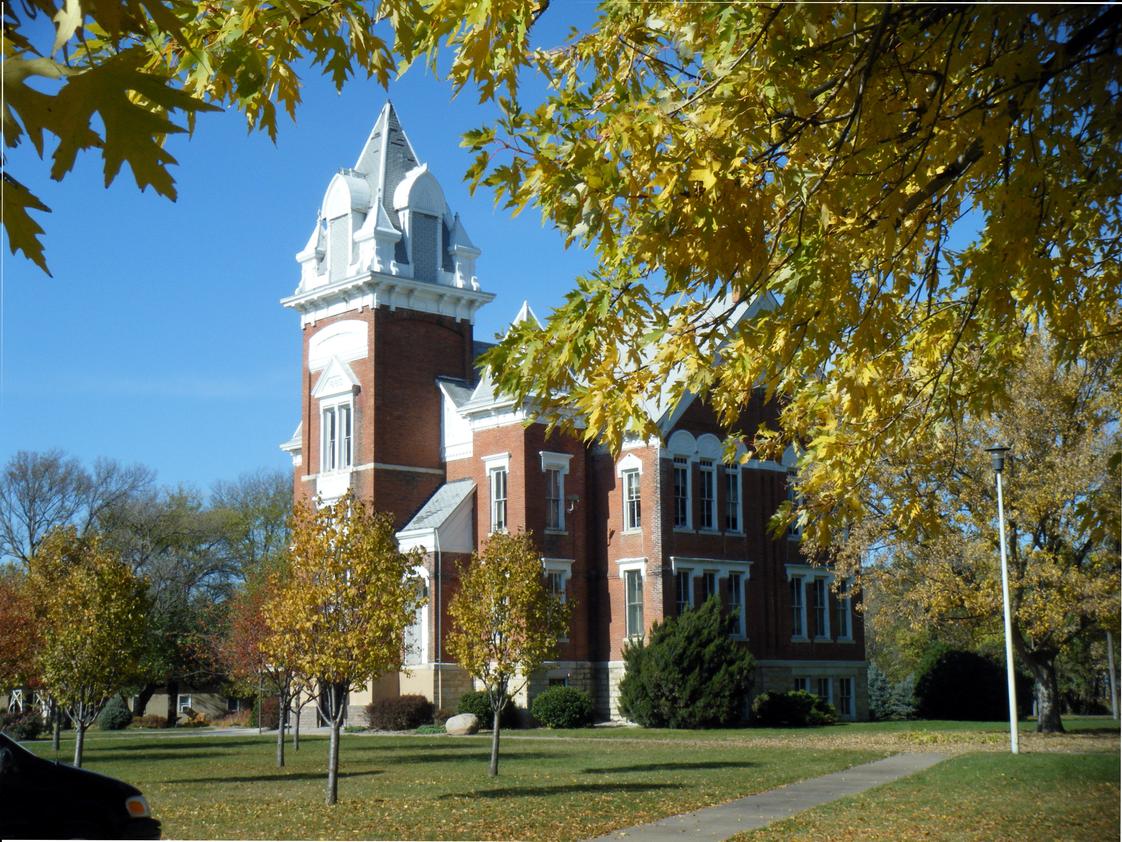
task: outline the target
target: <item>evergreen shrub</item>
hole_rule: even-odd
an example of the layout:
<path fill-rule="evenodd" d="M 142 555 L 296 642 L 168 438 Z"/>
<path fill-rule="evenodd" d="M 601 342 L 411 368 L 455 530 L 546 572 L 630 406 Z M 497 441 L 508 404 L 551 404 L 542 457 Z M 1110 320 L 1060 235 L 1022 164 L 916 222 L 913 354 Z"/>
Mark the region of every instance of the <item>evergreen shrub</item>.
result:
<path fill-rule="evenodd" d="M 573 728 L 584 727 L 592 724 L 594 711 L 592 701 L 588 694 L 580 689 L 564 686 L 550 687 L 533 699 L 529 708 L 534 719 L 544 726 L 551 728 Z"/>
<path fill-rule="evenodd" d="M 733 724 L 743 719 L 755 663 L 747 649 L 729 636 L 735 631 L 735 619 L 723 609 L 716 597 L 711 597 L 703 606 L 654 624 L 648 640 L 629 643 L 624 649 L 625 673 L 620 685 L 620 711 L 627 718 L 645 727 L 702 728 Z"/>
<path fill-rule="evenodd" d="M 21 711 L 0 712 L 0 730 L 16 741 L 31 740 L 35 739 L 45 730 L 45 724 L 39 711 L 33 708 L 27 708 Z"/>
<path fill-rule="evenodd" d="M 869 707 L 870 718 L 876 721 L 906 720 L 915 717 L 914 685 L 914 678 L 909 676 L 899 682 L 893 683 L 876 665 L 870 664 L 868 675 Z"/>
<path fill-rule="evenodd" d="M 122 699 L 118 696 L 113 696 L 108 701 L 97 718 L 97 726 L 102 730 L 120 730 L 128 727 L 133 718 L 132 713 Z"/>
<path fill-rule="evenodd" d="M 379 730 L 399 731 L 416 729 L 420 725 L 432 723 L 434 710 L 433 703 L 422 695 L 411 694 L 392 698 L 377 699 L 366 706 L 366 714 L 368 723 L 371 728 Z"/>
<path fill-rule="evenodd" d="M 493 720 L 493 714 L 489 694 L 485 691 L 471 691 L 464 694 L 458 702 L 457 713 L 471 713 L 476 715 L 480 721 L 481 728 L 488 729 L 492 728 Z M 519 722 L 518 709 L 508 696 L 500 715 L 500 725 L 501 729 L 516 728 Z"/>
<path fill-rule="evenodd" d="M 795 690 L 782 692 L 770 691 L 761 694 L 754 699 L 752 706 L 753 720 L 754 724 L 767 727 L 803 727 L 807 725 L 817 697 L 803 690 Z"/>

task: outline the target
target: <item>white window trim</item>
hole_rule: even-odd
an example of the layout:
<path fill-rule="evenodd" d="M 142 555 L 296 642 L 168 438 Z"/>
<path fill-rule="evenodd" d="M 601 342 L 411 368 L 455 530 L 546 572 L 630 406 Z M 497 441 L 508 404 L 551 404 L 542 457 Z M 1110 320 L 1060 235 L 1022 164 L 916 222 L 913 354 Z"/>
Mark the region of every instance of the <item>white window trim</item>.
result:
<path fill-rule="evenodd" d="M 730 596 L 733 592 L 731 578 L 728 574 L 735 573 L 740 576 L 738 613 L 739 617 L 740 633 L 731 635 L 734 639 L 741 640 L 747 640 L 746 609 L 745 605 L 746 595 L 746 585 L 748 578 L 748 571 L 731 570 L 725 575 L 729 580 L 729 590 Z"/>
<path fill-rule="evenodd" d="M 818 686 L 820 682 L 825 681 L 827 692 L 825 700 L 828 704 L 833 704 L 834 694 L 834 680 L 829 676 L 820 676 L 814 676 L 814 688 L 813 693 L 820 698 L 818 691 Z"/>
<path fill-rule="evenodd" d="M 616 476 L 621 480 L 620 488 L 622 505 L 621 518 L 622 532 L 626 534 L 642 533 L 642 504 L 641 481 L 643 470 L 642 461 L 631 452 L 617 463 Z M 635 526 L 629 526 L 629 516 L 627 475 L 635 472 L 639 478 L 640 524 Z"/>
<path fill-rule="evenodd" d="M 329 474 L 349 472 L 354 469 L 356 449 L 356 421 L 353 392 L 350 392 L 342 400 L 337 397 L 320 399 L 319 404 L 320 434 L 320 473 Z M 336 468 L 328 468 L 326 463 L 327 451 L 327 439 L 324 421 L 328 410 L 335 410 L 337 435 L 335 445 Z M 345 406 L 349 412 L 351 449 L 349 464 L 344 464 L 344 445 L 338 410 Z"/>
<path fill-rule="evenodd" d="M 737 536 L 745 534 L 743 513 L 743 473 L 740 469 L 740 465 L 729 465 L 727 464 L 723 466 L 723 475 L 726 477 L 731 474 L 735 474 L 736 480 L 737 501 L 736 505 L 737 527 L 735 530 L 724 530 L 725 534 L 730 535 Z M 728 503 L 727 498 L 727 480 L 726 483 L 726 496 L 725 505 L 727 508 Z"/>
<path fill-rule="evenodd" d="M 705 475 L 709 474 L 712 479 L 712 496 L 710 500 L 712 520 L 711 526 L 703 526 L 703 518 L 699 517 L 697 532 L 704 534 L 712 534 L 720 532 L 719 525 L 719 499 L 717 462 L 711 459 L 705 458 L 698 460 L 699 485 L 698 498 L 699 508 L 703 506 L 706 501 L 702 494 L 706 482 Z"/>
<path fill-rule="evenodd" d="M 685 485 L 686 521 L 684 526 L 674 525 L 673 531 L 681 533 L 694 533 L 692 511 L 693 505 L 692 482 L 692 463 L 689 457 L 682 454 L 677 454 L 672 457 L 672 472 L 675 472 L 680 465 L 674 460 L 681 458 L 685 461 L 681 466 L 685 469 L 686 481 Z M 673 483 L 674 473 L 671 473 L 673 489 Z"/>
<path fill-rule="evenodd" d="M 853 631 L 853 621 L 852 598 L 850 595 L 850 590 L 853 586 L 853 581 L 851 577 L 846 579 L 844 592 L 840 591 L 835 594 L 835 602 L 844 614 L 846 621 L 846 625 L 847 635 L 835 637 L 835 641 L 841 643 L 850 643 L 854 642 Z"/>
<path fill-rule="evenodd" d="M 565 495 L 565 479 L 569 472 L 572 455 L 564 453 L 545 451 L 540 451 L 541 467 L 544 476 L 548 470 L 557 470 L 559 474 L 559 528 L 545 528 L 544 531 L 549 534 L 567 534 Z"/>
<path fill-rule="evenodd" d="M 541 558 L 544 573 L 556 572 L 561 574 L 561 598 L 562 604 L 568 603 L 568 587 L 572 577 L 572 571 L 573 559 L 550 558 Z M 558 638 L 558 642 L 565 643 L 569 642 L 570 636 L 566 633 Z"/>
<path fill-rule="evenodd" d="M 192 694 L 188 693 L 178 693 L 176 707 L 178 713 L 182 714 L 187 709 L 193 709 L 193 701 Z"/>
<path fill-rule="evenodd" d="M 853 676 L 839 676 L 835 679 L 838 685 L 838 711 L 839 715 L 848 720 L 854 720 L 856 717 L 856 682 Z M 841 707 L 841 703 L 843 696 L 841 692 L 841 681 L 847 681 L 850 683 L 849 704 L 847 708 L 843 710 Z"/>
<path fill-rule="evenodd" d="M 484 456 L 482 459 L 488 483 L 488 510 L 489 520 L 488 524 L 489 534 L 499 531 L 507 531 L 509 527 L 510 473 L 509 469 L 511 454 L 507 452 Z M 495 530 L 494 474 L 499 471 L 504 471 L 506 475 L 506 496 L 504 500 L 505 507 L 503 528 Z"/>
<path fill-rule="evenodd" d="M 790 582 L 797 579 L 799 584 L 800 594 L 800 608 L 801 633 L 797 633 L 793 630 L 791 638 L 791 642 L 809 642 L 809 638 L 807 634 L 808 628 L 808 620 L 806 586 L 808 576 L 804 573 L 788 569 L 787 574 L 787 580 Z M 792 609 L 796 606 L 792 605 Z"/>
<path fill-rule="evenodd" d="M 676 605 L 676 609 L 681 603 L 680 594 L 677 592 L 678 574 L 686 574 L 687 589 L 685 602 L 687 609 L 694 607 L 695 597 L 695 590 L 693 582 L 695 573 L 692 567 L 681 567 L 673 570 L 676 591 L 675 595 Z"/>
<path fill-rule="evenodd" d="M 624 586 L 623 598 L 624 618 L 624 640 L 639 639 L 644 637 L 645 629 L 635 634 L 629 634 L 626 627 L 628 621 L 627 584 L 626 574 L 630 572 L 639 572 L 643 596 L 643 621 L 645 627 L 646 621 L 645 589 L 647 576 L 646 569 L 647 560 L 644 556 L 637 558 L 627 558 L 616 560 L 618 575 Z"/>
<path fill-rule="evenodd" d="M 814 582 L 816 605 L 816 633 L 814 638 L 815 642 L 828 642 L 832 641 L 831 632 L 831 621 L 830 580 L 823 576 L 815 576 Z M 819 603 L 819 588 L 824 596 L 826 604 L 824 610 Z M 819 616 L 823 619 L 824 623 L 818 624 Z M 824 624 L 824 629 L 818 627 Z"/>

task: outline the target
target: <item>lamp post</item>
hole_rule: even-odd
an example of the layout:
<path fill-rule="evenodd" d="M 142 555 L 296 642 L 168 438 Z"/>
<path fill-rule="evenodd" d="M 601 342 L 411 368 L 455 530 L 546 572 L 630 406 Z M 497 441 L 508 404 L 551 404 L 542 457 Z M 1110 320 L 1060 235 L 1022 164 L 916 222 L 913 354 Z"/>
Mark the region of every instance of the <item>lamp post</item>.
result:
<path fill-rule="evenodd" d="M 999 531 L 1005 642 L 1007 673 L 1011 753 L 1019 754 L 1014 662 L 1013 656 L 1011 614 L 1006 552 L 1005 521 L 1004 516 L 1002 478 L 1006 453 L 1011 449 L 1005 446 L 994 446 L 985 450 L 990 454 L 996 480 L 999 522 Z"/>

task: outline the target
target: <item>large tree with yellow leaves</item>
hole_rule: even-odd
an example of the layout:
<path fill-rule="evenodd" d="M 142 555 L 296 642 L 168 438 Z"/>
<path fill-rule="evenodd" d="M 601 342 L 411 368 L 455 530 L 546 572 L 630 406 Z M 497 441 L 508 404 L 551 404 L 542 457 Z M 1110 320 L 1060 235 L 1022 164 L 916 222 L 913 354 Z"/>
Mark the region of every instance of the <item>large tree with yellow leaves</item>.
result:
<path fill-rule="evenodd" d="M 864 5 L 601 1 L 591 25 L 562 44 L 535 44 L 534 25 L 543 15 L 564 16 L 566 6 L 538 0 L 381 0 L 374 9 L 358 0 L 213 0 L 30 0 L 5 6 L 5 144 L 31 143 L 44 156 L 55 139 L 50 172 L 61 179 L 82 149 L 100 150 L 109 182 L 127 161 L 139 185 L 175 196 L 162 136 L 191 127 L 196 112 L 221 105 L 242 108 L 252 126 L 275 132 L 277 105 L 293 112 L 301 94 L 296 62 L 308 56 L 341 84 L 354 72 L 388 80 L 393 69 L 419 61 L 498 106 L 500 117 L 465 140 L 479 155 L 468 176 L 515 210 L 535 205 L 572 245 L 594 249 L 600 266 L 541 327 L 521 322 L 489 358 L 499 387 L 615 446 L 627 432 L 653 433 L 646 401 L 666 386 L 705 395 L 732 430 L 756 387 L 784 398 L 777 430 L 744 430 L 756 454 L 774 457 L 793 441 L 801 444 L 807 531 L 826 531 L 860 512 L 862 479 L 877 458 L 937 432 L 943 421 L 990 410 L 1010 399 L 1003 373 L 1023 359 L 1025 331 L 1046 328 L 1061 361 L 1074 361 L 1121 337 L 1122 137 L 1122 6 Z M 8 173 L 3 216 L 11 247 L 46 265 L 30 211 L 41 204 Z M 28 14 L 54 15 L 54 43 L 35 43 Z M 735 318 L 730 299 L 774 304 L 751 318 Z M 56 89 L 30 81 L 59 79 Z"/>
<path fill-rule="evenodd" d="M 999 414 L 967 419 L 946 431 L 929 451 L 912 458 L 885 458 L 878 462 L 868 476 L 865 517 L 856 523 L 835 559 L 839 573 L 876 585 L 877 613 L 920 630 L 940 630 L 999 639 L 1002 634 L 1002 603 L 995 475 L 985 448 L 1002 441 L 1012 447 L 1003 475 L 1007 532 L 1013 645 L 1016 657 L 1035 677 L 1039 731 L 1063 731 L 1055 661 L 1067 646 L 1099 637 L 1119 624 L 1119 478 L 1122 435 L 1119 431 L 1119 384 L 1112 373 L 1121 352 L 1067 366 L 1056 363 L 1050 342 L 1031 337 L 1025 358 L 1009 375 L 1014 401 Z M 916 529 L 899 529 L 890 511 L 915 511 L 914 522 L 928 524 Z"/>
<path fill-rule="evenodd" d="M 259 647 L 265 660 L 281 662 L 315 688 L 318 711 L 330 727 L 326 804 L 336 804 L 338 791 L 339 733 L 346 717 L 349 691 L 366 686 L 383 674 L 399 669 L 403 662 L 404 632 L 423 597 L 416 566 L 421 563 L 420 549 L 405 554 L 398 549 L 392 516 L 374 511 L 350 492 L 334 503 L 317 507 L 303 501 L 297 503 L 292 517 L 288 565 L 274 576 L 262 611 L 268 632 Z"/>

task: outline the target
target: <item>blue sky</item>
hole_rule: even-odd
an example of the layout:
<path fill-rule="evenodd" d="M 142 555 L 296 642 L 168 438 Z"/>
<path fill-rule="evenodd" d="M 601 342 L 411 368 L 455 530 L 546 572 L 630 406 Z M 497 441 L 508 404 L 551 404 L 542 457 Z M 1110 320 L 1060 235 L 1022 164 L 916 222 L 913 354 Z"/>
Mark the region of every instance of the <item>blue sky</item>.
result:
<path fill-rule="evenodd" d="M 373 82 L 351 81 L 340 95 L 313 70 L 305 75 L 304 103 L 294 124 L 283 118 L 276 146 L 261 133 L 247 135 L 241 113 L 202 114 L 194 138 L 172 137 L 168 147 L 180 164 L 172 169 L 180 195 L 176 203 L 136 188 L 127 166 L 108 191 L 103 186 L 100 157 L 85 155 L 61 184 L 48 180 L 47 168 L 26 144 L 7 157 L 8 169 L 54 210 L 43 220 L 52 279 L 3 245 L 2 377 L 0 384 L 0 463 L 19 450 L 62 449 L 88 463 L 100 456 L 152 466 L 163 484 L 208 488 L 213 481 L 261 468 L 289 469 L 288 459 L 276 446 L 290 436 L 299 414 L 300 334 L 298 316 L 277 303 L 296 288 L 299 270 L 292 256 L 306 243 L 327 183 L 339 168 L 352 166 L 388 94 Z M 526 298 L 540 315 L 559 303 L 577 275 L 592 266 L 590 254 L 564 249 L 559 233 L 543 227 L 535 210 L 513 219 L 483 191 L 470 198 L 461 177 L 471 158 L 459 145 L 460 134 L 487 119 L 471 91 L 452 101 L 450 87 L 412 69 L 388 93 L 420 158 L 428 162 L 482 254 L 477 268 L 482 287 L 498 295 L 476 318 L 476 338 L 489 339 L 511 320 Z M 552 38 L 571 22 L 558 15 L 541 37 Z"/>

